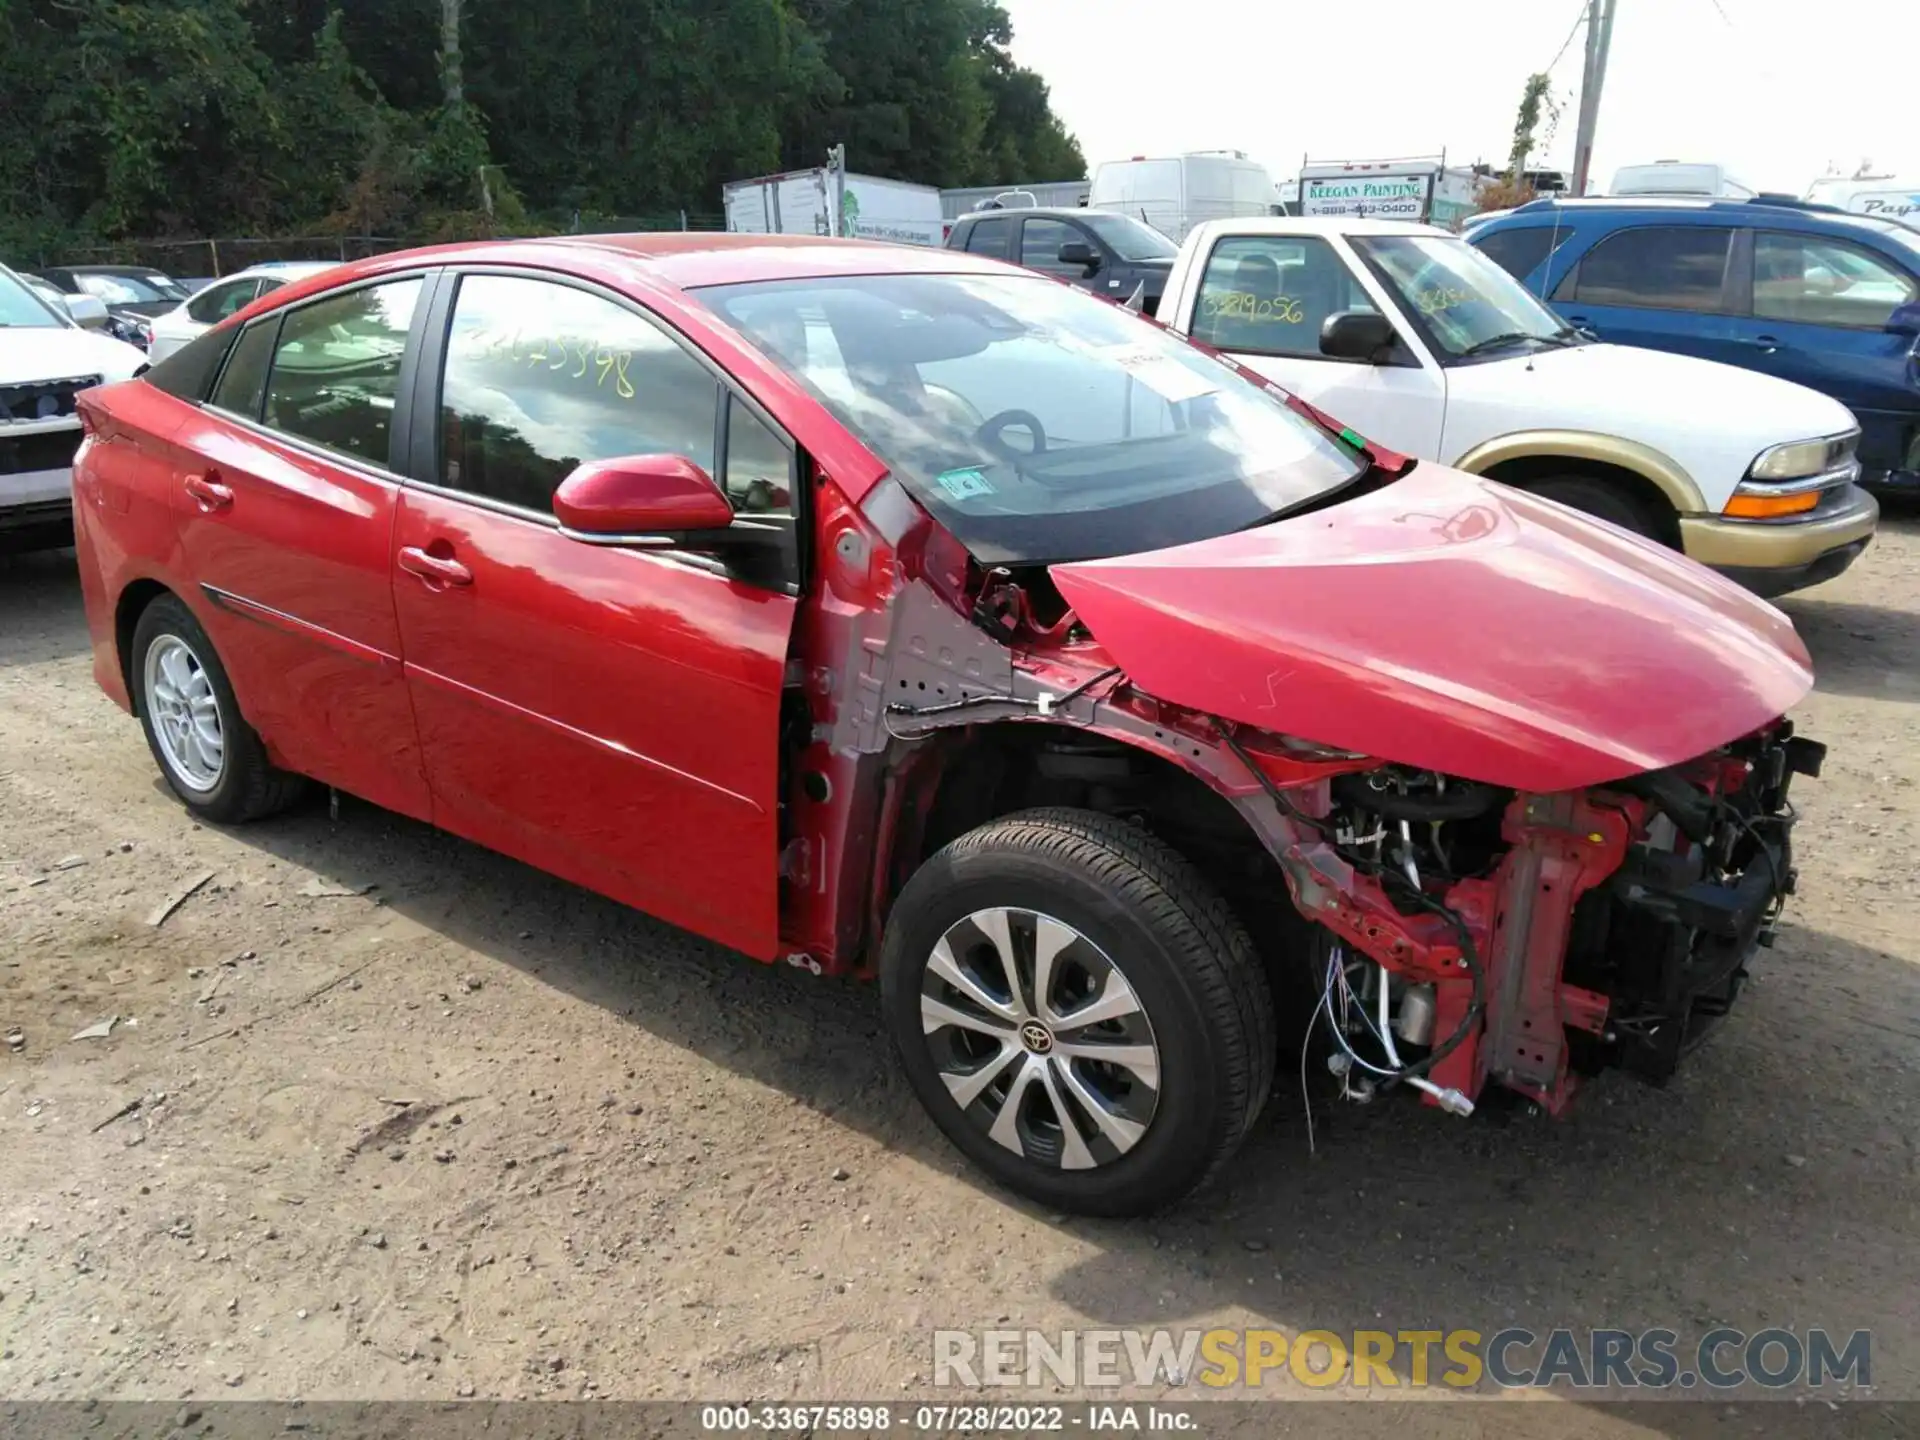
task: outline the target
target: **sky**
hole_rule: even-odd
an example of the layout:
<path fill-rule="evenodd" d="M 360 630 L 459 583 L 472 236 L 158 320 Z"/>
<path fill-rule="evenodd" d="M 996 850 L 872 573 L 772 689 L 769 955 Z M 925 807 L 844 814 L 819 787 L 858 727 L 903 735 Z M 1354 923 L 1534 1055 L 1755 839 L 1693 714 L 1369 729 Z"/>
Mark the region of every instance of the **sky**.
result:
<path fill-rule="evenodd" d="M 1587 0 L 1000 0 L 1014 24 L 1013 55 L 1049 82 L 1055 110 L 1079 139 L 1088 162 L 1205 149 L 1241 149 L 1281 179 L 1296 176 L 1303 154 L 1321 161 L 1447 153 L 1449 160 L 1505 162 L 1525 77 L 1549 65 L 1562 118 L 1539 163 L 1571 170 L 1585 30 L 1572 33 Z M 1865 159 L 1905 180 L 1920 176 L 1915 63 L 1920 54 L 1920 4 L 1913 0 L 1619 0 L 1596 134 L 1593 182 L 1601 189 L 1618 166 L 1665 159 L 1717 162 L 1755 188 L 1800 194 L 1833 164 L 1849 175 Z"/>

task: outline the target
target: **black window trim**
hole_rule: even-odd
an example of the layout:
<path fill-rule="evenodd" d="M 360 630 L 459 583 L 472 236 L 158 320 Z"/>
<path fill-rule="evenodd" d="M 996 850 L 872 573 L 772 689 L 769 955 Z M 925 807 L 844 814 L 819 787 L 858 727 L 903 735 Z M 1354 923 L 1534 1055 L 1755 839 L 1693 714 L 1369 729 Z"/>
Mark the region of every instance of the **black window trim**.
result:
<path fill-rule="evenodd" d="M 273 357 L 278 348 L 280 327 L 285 311 L 277 310 L 235 328 L 202 403 L 203 408 L 210 410 L 225 418 L 248 421 L 266 428 L 261 421 L 266 395 L 267 386 L 271 379 Z M 269 350 L 267 372 L 264 380 L 255 414 L 245 415 L 215 403 L 214 399 L 242 341 L 249 332 L 269 327 L 274 331 Z"/>
<path fill-rule="evenodd" d="M 595 281 L 566 272 L 519 265 L 475 263 L 446 267 L 432 297 L 410 386 L 403 388 L 408 415 L 406 452 L 395 451 L 396 459 L 405 458 L 397 476 L 404 485 L 558 531 L 558 517 L 441 482 L 441 407 L 444 360 L 461 282 L 471 276 L 489 276 L 533 280 L 573 289 L 616 305 L 655 329 L 706 370 L 717 384 L 715 452 L 716 481 L 724 485 L 727 415 L 736 396 L 789 450 L 789 493 L 793 510 L 791 526 L 782 525 L 778 584 L 768 584 L 767 577 L 715 553 L 677 545 L 634 547 L 632 552 L 792 596 L 803 594 L 809 548 L 800 539 L 810 533 L 810 497 L 800 481 L 805 468 L 801 449 L 794 436 L 723 367 L 685 333 L 629 295 Z"/>
<path fill-rule="evenodd" d="M 218 372 L 200 406 L 214 411 L 223 421 L 317 459 L 347 467 L 363 475 L 397 485 L 407 480 L 398 462 L 406 455 L 411 417 L 408 399 L 413 393 L 413 370 L 417 369 L 424 342 L 426 315 L 441 284 L 442 271 L 436 267 L 379 274 L 308 296 L 296 304 L 286 305 L 234 329 Z M 390 425 L 388 462 L 384 466 L 339 451 L 210 404 L 210 397 L 224 375 L 241 331 L 263 323 L 281 324 L 288 314 L 360 289 L 407 280 L 422 280 L 422 293 L 417 299 L 396 385 L 394 412 Z M 272 367 L 270 360 L 266 387 L 271 387 Z"/>
<path fill-rule="evenodd" d="M 1395 313 L 1398 309 L 1379 311 L 1393 327 L 1396 338 L 1388 359 L 1377 364 L 1364 358 L 1329 356 L 1318 350 L 1318 336 L 1314 353 L 1303 354 L 1246 348 L 1229 349 L 1195 333 L 1202 298 L 1214 257 L 1220 247 L 1228 242 L 1248 239 L 1282 241 L 1319 241 L 1358 280 L 1359 273 L 1328 236 L 1316 234 L 1269 234 L 1262 231 L 1220 234 L 1201 262 L 1193 294 L 1193 310 L 1187 321 L 1186 337 L 1226 355 L 1243 355 L 1282 361 L 1305 361 L 1372 368 L 1425 368 L 1401 333 L 1404 317 Z M 1370 259 L 1356 250 L 1356 256 L 1364 267 L 1372 268 Z M 1386 289 L 1390 298 L 1395 293 L 1389 284 Z"/>
<path fill-rule="evenodd" d="M 1905 280 L 1916 289 L 1915 299 L 1920 299 L 1920 275 L 1898 263 L 1889 255 L 1850 236 L 1830 235 L 1811 230 L 1779 229 L 1771 226 L 1759 225 L 1745 231 L 1749 244 L 1742 268 L 1748 301 L 1747 313 L 1753 319 L 1773 323 L 1810 326 L 1862 334 L 1885 333 L 1885 325 L 1855 325 L 1797 320 L 1783 316 L 1763 316 L 1758 311 L 1752 288 L 1757 264 L 1758 241 L 1763 235 L 1789 238 L 1810 243 L 1825 243 L 1866 256 Z"/>
<path fill-rule="evenodd" d="M 1674 314 L 1741 318 L 1746 312 L 1739 306 L 1742 267 L 1739 252 L 1742 239 L 1750 236 L 1750 228 L 1728 223 L 1680 223 L 1665 217 L 1645 223 L 1622 225 L 1605 230 L 1581 251 L 1576 261 L 1554 288 L 1552 303 Z M 1580 294 L 1586 260 L 1617 237 L 1633 232 L 1651 230 L 1688 232 L 1695 231 L 1718 232 L 1727 238 L 1727 252 L 1721 279 L 1719 302 L 1712 308 L 1700 309 L 1689 306 L 1636 304 L 1609 300 L 1588 299 Z M 1750 287 L 1751 263 L 1744 268 Z"/>

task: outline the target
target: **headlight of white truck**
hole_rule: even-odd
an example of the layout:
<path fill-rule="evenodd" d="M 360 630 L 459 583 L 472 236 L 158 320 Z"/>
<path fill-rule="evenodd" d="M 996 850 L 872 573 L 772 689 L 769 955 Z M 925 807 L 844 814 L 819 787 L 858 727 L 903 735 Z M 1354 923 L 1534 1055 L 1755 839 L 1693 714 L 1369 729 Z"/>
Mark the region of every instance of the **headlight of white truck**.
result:
<path fill-rule="evenodd" d="M 1722 511 L 1733 518 L 1772 519 L 1808 512 L 1818 507 L 1822 491 L 1857 480 L 1860 468 L 1855 456 L 1860 436 L 1857 429 L 1838 435 L 1784 443 L 1760 452 Z"/>

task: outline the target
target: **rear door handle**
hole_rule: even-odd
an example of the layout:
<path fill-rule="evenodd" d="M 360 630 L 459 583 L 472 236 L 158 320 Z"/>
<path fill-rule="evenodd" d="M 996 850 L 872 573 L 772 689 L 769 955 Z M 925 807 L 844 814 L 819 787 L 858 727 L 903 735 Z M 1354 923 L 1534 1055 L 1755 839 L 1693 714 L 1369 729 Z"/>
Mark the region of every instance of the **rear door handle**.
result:
<path fill-rule="evenodd" d="M 465 586 L 471 583 L 472 575 L 468 567 L 453 558 L 434 555 L 419 547 L 403 547 L 398 553 L 397 562 L 400 568 L 420 578 L 431 586 Z"/>
<path fill-rule="evenodd" d="M 1767 354 L 1775 353 L 1779 348 L 1780 343 L 1777 338 L 1769 335 L 1759 335 L 1754 337 L 1750 343 L 1762 353 Z"/>
<path fill-rule="evenodd" d="M 184 479 L 183 487 L 189 496 L 193 498 L 205 514 L 231 507 L 235 494 L 231 488 L 215 479 L 211 471 L 206 474 L 191 474 Z"/>

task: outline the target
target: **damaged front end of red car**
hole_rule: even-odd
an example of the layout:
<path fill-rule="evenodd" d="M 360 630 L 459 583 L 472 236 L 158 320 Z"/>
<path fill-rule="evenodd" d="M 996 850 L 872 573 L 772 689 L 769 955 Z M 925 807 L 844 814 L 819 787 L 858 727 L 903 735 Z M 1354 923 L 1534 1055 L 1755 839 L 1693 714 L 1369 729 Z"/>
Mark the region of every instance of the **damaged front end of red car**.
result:
<path fill-rule="evenodd" d="M 1276 790 L 1275 799 L 1295 816 L 1298 838 L 1281 860 L 1297 905 L 1318 924 L 1318 1002 L 1338 1044 L 1333 1063 L 1351 1096 L 1364 1099 L 1382 1082 L 1412 1083 L 1443 1107 L 1464 1114 L 1491 1080 L 1558 1112 L 1579 1078 L 1612 1064 L 1661 1082 L 1732 1006 L 1756 946 L 1769 945 L 1780 908 L 1794 887 L 1788 788 L 1794 774 L 1817 775 L 1823 751 L 1783 721 L 1690 763 L 1573 793 L 1527 794 L 1392 765 L 1351 772 L 1325 782 L 1321 814 Z"/>
<path fill-rule="evenodd" d="M 1464 1114 L 1491 1081 L 1559 1111 L 1580 1075 L 1611 1064 L 1661 1081 L 1729 1008 L 1793 887 L 1791 778 L 1818 773 L 1823 752 L 1782 717 L 1812 683 L 1804 650 L 1783 615 L 1706 572 L 1621 532 L 1496 485 L 1436 468 L 1327 512 L 1193 546 L 1053 570 L 1062 594 L 1139 692 L 1204 717 L 1277 814 L 1264 835 L 1311 935 L 1312 1000 L 1337 1043 L 1331 1064 L 1356 1099 L 1387 1083 L 1411 1083 L 1444 1108 Z"/>

